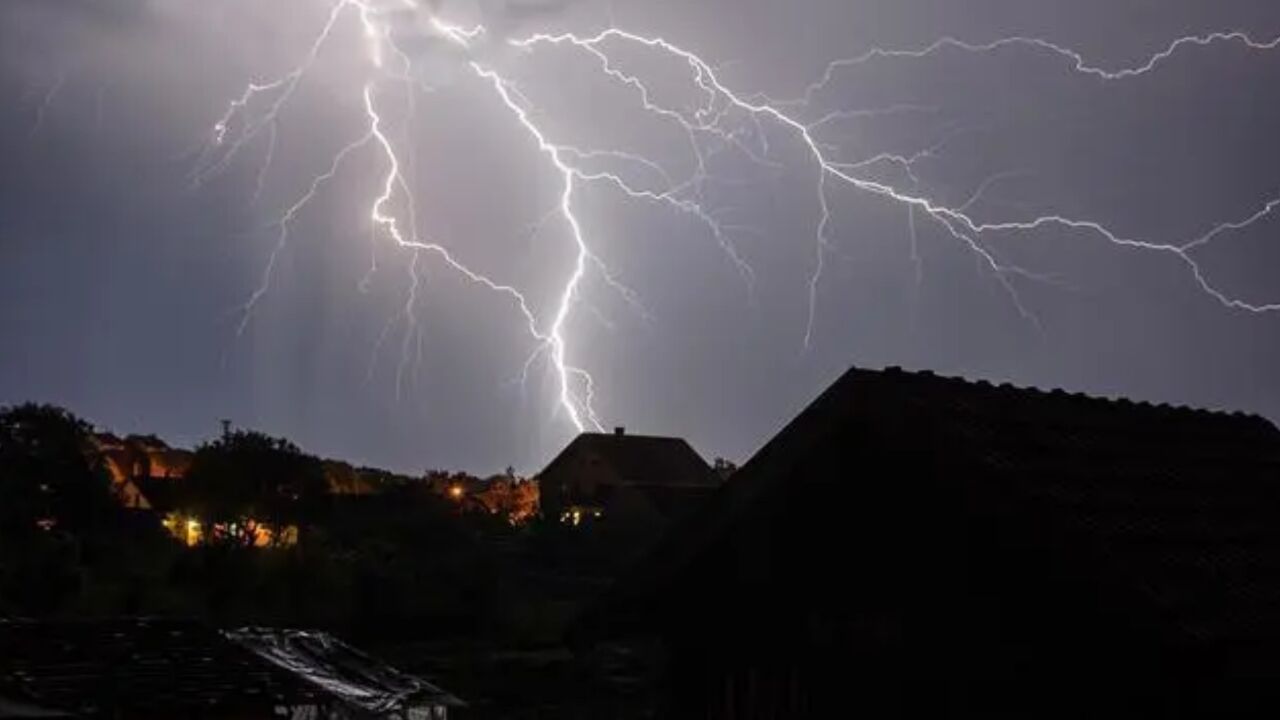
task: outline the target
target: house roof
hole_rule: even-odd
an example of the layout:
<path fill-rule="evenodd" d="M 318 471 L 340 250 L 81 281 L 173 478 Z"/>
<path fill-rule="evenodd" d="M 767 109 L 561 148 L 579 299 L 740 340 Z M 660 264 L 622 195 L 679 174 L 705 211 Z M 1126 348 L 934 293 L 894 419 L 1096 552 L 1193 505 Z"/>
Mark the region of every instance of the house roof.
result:
<path fill-rule="evenodd" d="M 148 477 L 137 477 L 130 480 L 145 499 L 151 508 L 158 512 L 167 512 L 178 508 L 182 481 L 170 478 Z"/>
<path fill-rule="evenodd" d="M 276 666 L 303 678 L 353 706 L 374 714 L 390 713 L 414 707 L 429 706 L 464 706 L 462 701 L 425 680 L 401 672 L 323 632 L 261 628 L 245 628 L 224 633 L 229 639 Z"/>
<path fill-rule="evenodd" d="M 205 715 L 212 711 L 231 715 L 240 710 L 294 706 L 343 704 L 376 716 L 412 707 L 461 704 L 457 699 L 424 681 L 402 673 L 324 633 L 255 629 L 221 632 L 194 622 L 150 619 L 56 622 L 0 619 L 0 694 L 18 706 L 35 705 L 86 715 L 135 711 L 179 717 Z"/>
<path fill-rule="evenodd" d="M 721 480 L 707 464 L 685 440 L 677 438 L 624 434 L 584 433 L 574 439 L 539 475 L 540 479 L 552 476 L 567 469 L 573 460 L 584 455 L 599 458 L 626 484 L 637 486 L 708 488 L 719 486 Z"/>
<path fill-rule="evenodd" d="M 725 536 L 760 534 L 753 529 L 794 485 L 820 481 L 797 471 L 811 457 L 847 457 L 852 464 L 873 438 L 895 438 L 895 446 L 910 449 L 902 459 L 935 462 L 937 481 L 958 489 L 969 502 L 948 512 L 965 513 L 976 503 L 1017 518 L 1037 518 L 1070 547 L 1086 547 L 1118 577 L 1172 620 L 1169 630 L 1194 643 L 1264 642 L 1280 648 L 1280 430 L 1261 417 L 1018 388 L 897 370 L 869 371 L 854 369 L 845 374 L 775 437 L 698 513 L 676 527 L 638 567 L 582 618 L 578 630 L 589 636 L 628 626 L 647 613 L 646 601 L 679 583 L 683 570 L 712 551 Z M 920 490 L 918 502 L 944 502 Z M 894 482 L 897 478 L 867 478 L 867 482 Z"/>
<path fill-rule="evenodd" d="M 269 708 L 277 704 L 302 704 L 321 695 L 320 691 L 227 642 L 214 630 L 191 622 L 139 620 L 49 622 L 0 619 L 0 692 L 8 697 L 77 714 L 94 715 L 113 710 L 165 711 L 179 717 L 205 709 Z"/>
<path fill-rule="evenodd" d="M 65 713 L 46 709 L 28 703 L 13 701 L 0 696 L 0 718 L 7 720 L 19 718 L 27 719 L 34 718 L 64 718 L 72 716 Z"/>

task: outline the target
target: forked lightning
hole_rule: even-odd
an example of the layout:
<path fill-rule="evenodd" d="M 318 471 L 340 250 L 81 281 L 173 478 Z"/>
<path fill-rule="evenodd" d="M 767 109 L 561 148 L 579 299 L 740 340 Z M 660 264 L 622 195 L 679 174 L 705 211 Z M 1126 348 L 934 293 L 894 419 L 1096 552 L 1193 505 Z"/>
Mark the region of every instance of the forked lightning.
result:
<path fill-rule="evenodd" d="M 817 97 L 844 71 L 870 62 L 927 58 L 943 51 L 986 53 L 1021 50 L 1058 56 L 1069 71 L 1104 82 L 1122 82 L 1158 71 L 1174 55 L 1217 44 L 1233 44 L 1261 53 L 1280 49 L 1280 38 L 1263 42 L 1237 31 L 1181 37 L 1135 66 L 1104 70 L 1069 48 L 1039 38 L 1011 37 L 977 45 L 948 37 L 918 50 L 875 49 L 853 58 L 834 61 L 795 99 L 777 99 L 735 90 L 722 81 L 716 67 L 691 50 L 666 39 L 610 27 L 591 34 L 537 33 L 514 37 L 493 37 L 485 27 L 456 25 L 415 0 L 336 0 L 305 56 L 292 71 L 274 80 L 250 83 L 213 125 L 211 141 L 192 177 L 199 183 L 222 171 L 258 137 L 267 136 L 256 196 L 273 155 L 280 115 L 348 15 L 361 25 L 366 44 L 367 78 L 354 89 L 365 115 L 364 133 L 337 151 L 326 171 L 314 179 L 274 222 L 276 238 L 260 284 L 244 304 L 241 330 L 268 291 L 279 254 L 289 245 L 291 225 L 355 152 L 375 152 L 386 166 L 380 184 L 370 190 L 369 220 L 379 233 L 412 253 L 409 268 L 412 280 L 404 312 L 411 322 L 419 288 L 420 256 L 431 257 L 469 282 L 509 299 L 535 345 L 525 370 L 544 357 L 555 371 L 560 410 L 576 430 L 600 429 L 603 424 L 594 407 L 595 382 L 575 357 L 570 321 L 581 300 L 586 278 L 593 273 L 644 314 L 639 296 L 620 282 L 593 250 L 590 234 L 576 211 L 581 186 L 598 183 L 631 200 L 685 214 L 699 221 L 750 287 L 757 274 L 733 242 L 737 228 L 722 223 L 704 201 L 712 152 L 736 152 L 748 161 L 774 167 L 784 162 L 768 140 L 769 132 L 785 132 L 798 141 L 804 157 L 791 158 L 812 168 L 818 211 L 815 221 L 813 271 L 808 284 L 808 322 L 802 339 L 806 348 L 812 340 L 819 293 L 832 230 L 835 193 L 840 188 L 877 197 L 906 209 L 914 260 L 919 221 L 929 220 L 974 255 L 1001 285 L 1020 315 L 1039 325 L 1019 294 L 1015 279 L 1044 280 L 1040 275 L 1002 260 L 988 243 L 993 236 L 1055 228 L 1088 233 L 1116 246 L 1174 257 L 1187 267 L 1189 280 L 1213 300 L 1232 310 L 1255 313 L 1278 312 L 1280 303 L 1251 303 L 1212 282 L 1194 253 L 1219 238 L 1264 221 L 1280 207 L 1280 198 L 1261 200 L 1252 216 L 1221 222 L 1198 237 L 1176 242 L 1127 237 L 1089 219 L 1050 214 L 1027 220 L 978 222 L 969 210 L 990 185 L 1017 174 L 1005 172 L 987 179 L 964 205 L 949 206 L 921 192 L 912 170 L 932 149 L 911 157 L 886 152 L 858 162 L 845 162 L 820 134 L 835 120 L 879 113 L 931 112 L 937 109 L 915 106 L 834 111 L 815 118 L 806 118 Z M 496 110 L 507 113 L 557 175 L 561 184 L 552 218 L 562 225 L 572 248 L 572 261 L 564 270 L 553 310 L 541 317 L 521 290 L 466 264 L 456 252 L 419 233 L 412 188 L 394 140 L 387 134 L 379 97 L 387 82 L 413 83 L 415 57 L 397 41 L 397 24 L 407 12 L 427 20 L 424 30 L 459 51 L 468 74 L 494 94 Z M 495 47 L 504 47 L 517 57 L 556 46 L 578 53 L 607 79 L 636 94 L 640 110 L 656 123 L 670 123 L 686 138 L 693 171 L 678 179 L 656 160 L 620 150 L 579 147 L 552 136 L 541 126 L 521 90 L 489 60 Z M 620 48 L 660 54 L 687 67 L 689 87 L 702 99 L 692 108 L 662 103 L 650 82 L 615 59 Z M 904 183 L 887 181 L 874 171 L 889 164 L 903 170 Z M 628 171 L 640 168 L 662 181 L 660 185 L 637 185 Z"/>

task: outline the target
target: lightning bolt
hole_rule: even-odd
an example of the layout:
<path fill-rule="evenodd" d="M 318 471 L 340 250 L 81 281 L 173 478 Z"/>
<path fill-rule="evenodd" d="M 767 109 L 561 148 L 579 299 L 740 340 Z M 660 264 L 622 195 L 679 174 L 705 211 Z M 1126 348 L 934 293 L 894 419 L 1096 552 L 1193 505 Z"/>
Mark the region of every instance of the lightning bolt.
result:
<path fill-rule="evenodd" d="M 67 75 L 65 71 L 59 73 L 53 83 L 47 88 L 36 109 L 33 124 L 27 136 L 35 138 L 43 125 L 45 117 L 56 98 L 66 83 Z"/>
<path fill-rule="evenodd" d="M 835 180 L 854 189 L 919 210 L 974 253 L 1003 285 L 1020 315 L 1039 326 L 1039 320 L 1025 307 L 1011 278 L 1046 279 L 1025 269 L 1002 262 L 983 240 L 986 236 L 1003 232 L 1028 232 L 1052 226 L 1091 233 L 1116 246 L 1171 254 L 1188 267 L 1200 289 L 1228 308 L 1259 313 L 1280 310 L 1280 303 L 1253 304 L 1235 297 L 1211 283 L 1191 252 L 1227 231 L 1244 229 L 1271 215 L 1280 199 L 1267 202 L 1260 211 L 1243 221 L 1223 223 L 1204 236 L 1182 245 L 1124 237 L 1095 221 L 1048 215 L 1025 221 L 980 224 L 960 208 L 951 208 L 923 195 L 856 174 L 869 163 L 844 164 L 834 160 L 815 136 L 814 125 L 803 122 L 787 106 L 807 106 L 816 90 L 826 86 L 838 68 L 858 65 L 877 57 L 926 57 L 948 46 L 974 52 L 991 52 L 1007 46 L 1023 45 L 1048 50 L 1073 60 L 1075 71 L 1113 81 L 1148 74 L 1186 45 L 1206 46 L 1216 42 L 1237 41 L 1254 50 L 1269 50 L 1280 46 L 1280 39 L 1265 43 L 1255 42 L 1243 33 L 1223 33 L 1179 39 L 1141 65 L 1116 71 L 1104 71 L 1087 64 L 1081 55 L 1046 41 L 1028 38 L 1012 38 L 975 46 L 948 38 L 920 51 L 874 50 L 856 59 L 832 62 L 822 79 L 810 87 L 802 101 L 774 102 L 762 96 L 749 97 L 737 93 L 719 80 L 716 70 L 700 56 L 662 38 L 639 35 L 611 27 L 592 36 L 565 34 L 540 34 L 511 42 L 520 47 L 569 44 L 599 56 L 602 44 L 614 40 L 656 49 L 687 62 L 697 86 L 709 96 L 709 106 L 697 111 L 690 128 L 723 134 L 727 113 L 716 109 L 717 103 L 755 118 L 763 118 L 789 131 L 802 141 L 819 173 L 818 190 L 820 217 L 817 226 L 817 258 L 809 289 L 809 314 L 804 340 L 806 348 L 812 339 L 818 290 L 828 246 L 827 231 L 832 220 L 828 194 L 828 180 Z M 878 156 L 895 161 L 907 169 L 933 149 L 909 158 L 887 154 Z M 676 112 L 667 108 L 658 108 L 665 113 Z"/>
<path fill-rule="evenodd" d="M 1245 32 L 1233 31 L 1186 36 L 1175 39 L 1164 49 L 1149 56 L 1145 61 L 1133 66 L 1110 70 L 1089 63 L 1081 53 L 1045 39 L 1020 36 L 1006 37 L 982 44 L 968 42 L 951 37 L 944 37 L 923 48 L 912 50 L 897 50 L 874 48 L 856 57 L 835 60 L 828 64 L 821 77 L 807 87 L 801 98 L 779 101 L 781 105 L 805 106 L 812 102 L 815 96 L 830 85 L 840 71 L 858 67 L 876 60 L 911 59 L 919 60 L 929 58 L 949 49 L 972 54 L 987 54 L 1006 49 L 1027 49 L 1037 52 L 1045 52 L 1066 61 L 1069 71 L 1106 81 L 1116 81 L 1136 78 L 1156 70 L 1182 50 L 1193 47 L 1203 48 L 1216 44 L 1234 43 L 1252 51 L 1268 51 L 1280 47 L 1280 37 L 1267 41 L 1257 41 Z"/>
<path fill-rule="evenodd" d="M 1095 221 L 1050 214 L 1026 220 L 979 222 L 970 212 L 993 185 L 1021 174 L 1008 171 L 987 177 L 960 205 L 948 205 L 924 193 L 914 168 L 969 128 L 955 128 L 937 142 L 909 155 L 885 152 L 850 161 L 820 134 L 839 122 L 893 114 L 938 112 L 938 108 L 911 105 L 837 110 L 806 120 L 814 101 L 842 73 L 878 60 L 923 60 L 947 51 L 982 54 L 1023 49 L 1060 58 L 1070 71 L 1105 82 L 1119 82 L 1155 72 L 1181 51 L 1230 42 L 1260 53 L 1280 47 L 1280 39 L 1260 43 L 1241 31 L 1182 37 L 1134 66 L 1115 69 L 1099 68 L 1071 49 L 1043 39 L 1014 36 L 979 45 L 948 37 L 916 50 L 873 49 L 857 57 L 832 61 L 799 97 L 780 100 L 736 90 L 721 80 L 718 68 L 694 52 L 664 38 L 608 27 L 593 34 L 535 33 L 523 37 L 495 38 L 484 26 L 456 26 L 413 0 L 336 0 L 300 64 L 280 78 L 250 83 L 217 121 L 192 178 L 198 184 L 225 170 L 248 145 L 266 133 L 265 158 L 258 172 L 255 198 L 261 194 L 272 159 L 280 117 L 349 9 L 363 27 L 373 78 L 359 86 L 366 130 L 338 151 L 330 164 L 273 223 L 277 237 L 259 285 L 244 305 L 241 331 L 269 289 L 277 260 L 289 243 L 291 225 L 354 154 L 370 151 L 385 170 L 371 197 L 368 217 L 374 232 L 409 253 L 410 284 L 401 314 L 414 331 L 423 259 L 431 258 L 477 288 L 507 298 L 535 347 L 523 365 L 522 379 L 545 357 L 558 380 L 557 406 L 577 431 L 604 427 L 595 407 L 596 381 L 577 361 L 569 327 L 592 273 L 644 317 L 650 317 L 640 298 L 601 260 L 577 211 L 580 189 L 587 185 L 607 186 L 627 200 L 654 205 L 696 220 L 750 286 L 757 274 L 733 241 L 739 228 L 724 224 L 705 199 L 708 185 L 728 181 L 711 172 L 711 158 L 728 151 L 766 168 L 783 167 L 769 134 L 783 132 L 797 141 L 813 174 L 817 214 L 814 226 L 814 264 L 807 288 L 808 317 L 802 341 L 806 349 L 813 342 L 823 276 L 830 248 L 836 191 L 843 189 L 896 204 L 905 211 L 917 283 L 923 276 L 917 236 L 920 222 L 931 222 L 972 254 L 1002 287 L 1018 314 L 1039 328 L 1039 321 L 1021 297 L 1016 280 L 1052 282 L 1051 278 L 1003 261 L 991 245 L 992 238 L 1053 228 L 1093 236 L 1118 248 L 1166 255 L 1184 264 L 1197 288 L 1226 308 L 1255 313 L 1280 311 L 1280 303 L 1252 304 L 1213 284 L 1194 254 L 1220 238 L 1262 222 L 1280 208 L 1280 198 L 1266 201 L 1251 216 L 1215 225 L 1204 234 L 1180 243 L 1126 237 Z M 395 42 L 391 17 L 401 10 L 428 12 L 430 32 L 458 50 L 471 77 L 492 92 L 497 106 L 524 133 L 561 183 L 556 206 L 536 227 L 553 220 L 563 226 L 573 252 L 551 312 L 542 318 L 522 291 L 466 264 L 457 252 L 419 233 L 414 192 L 379 105 L 379 82 L 389 78 L 413 87 L 414 58 Z M 604 78 L 632 92 L 643 115 L 675 127 L 683 137 L 694 168 L 681 178 L 653 158 L 617 149 L 582 147 L 555 138 L 536 121 L 529 98 L 487 55 L 497 45 L 528 54 L 550 47 L 569 48 L 594 63 Z M 614 51 L 623 46 L 682 62 L 698 101 L 689 107 L 664 103 L 641 74 L 624 69 Z M 398 393 L 414 336 L 420 360 L 423 340 L 421 334 L 406 334 L 396 380 Z M 899 169 L 899 182 L 875 174 L 886 166 Z"/>

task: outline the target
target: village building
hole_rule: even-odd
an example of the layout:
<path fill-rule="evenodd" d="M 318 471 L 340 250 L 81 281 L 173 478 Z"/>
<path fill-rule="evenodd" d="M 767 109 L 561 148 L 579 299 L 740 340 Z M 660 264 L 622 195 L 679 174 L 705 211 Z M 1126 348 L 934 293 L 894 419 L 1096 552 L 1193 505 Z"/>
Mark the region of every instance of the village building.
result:
<path fill-rule="evenodd" d="M 296 545 L 300 529 L 294 525 L 276 529 L 250 519 L 243 527 L 209 526 L 202 518 L 189 514 L 182 506 L 183 482 L 190 472 L 195 456 L 194 451 L 172 447 L 154 435 L 132 435 L 122 438 L 107 431 L 93 434 L 93 449 L 110 478 L 113 493 L 122 505 L 129 509 L 153 513 L 161 518 L 162 525 L 176 540 L 190 547 L 200 545 L 214 536 L 236 536 L 247 534 L 254 546 L 263 547 Z M 387 472 L 368 468 L 356 468 L 345 462 L 324 460 L 321 465 L 328 491 L 332 495 L 359 496 L 374 494 L 387 483 L 407 480 Z"/>
<path fill-rule="evenodd" d="M 133 435 L 123 438 L 110 433 L 98 433 L 93 436 L 95 449 L 111 479 L 113 491 L 125 507 L 142 510 L 154 509 L 152 499 L 144 486 L 148 486 L 152 492 L 167 493 L 167 485 L 186 476 L 190 469 L 194 454 L 190 451 L 171 447 L 155 436 Z"/>
<path fill-rule="evenodd" d="M 611 434 L 585 433 L 575 438 L 538 476 L 540 509 L 543 517 L 572 526 L 600 524 L 622 534 L 649 534 L 704 501 L 721 485 L 722 479 L 685 440 L 677 438 L 630 435 L 620 428 Z"/>
<path fill-rule="evenodd" d="M 626 640 L 654 639 L 667 655 L 664 718 L 940 717 L 1274 717 L 1280 710 L 1280 430 L 1262 418 L 976 383 L 892 369 L 848 372 L 771 441 L 698 513 L 677 527 L 578 621 L 571 638 L 581 647 Z"/>
<path fill-rule="evenodd" d="M 325 633 L 260 629 L 220 631 L 191 622 L 141 619 L 129 620 L 48 622 L 0 619 L 0 717 L 51 717 L 133 719 L 196 718 L 207 720 L 248 720 L 289 718 L 297 720 L 447 720 L 451 710 L 464 706 L 462 701 L 425 680 L 405 674 Z"/>

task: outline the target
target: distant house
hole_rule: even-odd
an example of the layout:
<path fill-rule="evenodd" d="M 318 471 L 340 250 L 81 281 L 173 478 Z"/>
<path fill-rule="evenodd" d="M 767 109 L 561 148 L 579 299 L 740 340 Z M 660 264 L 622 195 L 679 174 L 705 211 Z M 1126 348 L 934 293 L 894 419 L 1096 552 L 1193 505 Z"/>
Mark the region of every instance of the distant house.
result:
<path fill-rule="evenodd" d="M 538 476 L 542 516 L 571 525 L 603 522 L 618 530 L 644 531 L 664 526 L 667 521 L 698 505 L 720 486 L 722 480 L 685 440 L 674 438 L 630 435 L 620 428 L 612 434 L 584 433 L 574 439 Z"/>
<path fill-rule="evenodd" d="M 222 632 L 193 623 L 161 620 L 49 622 L 0 619 L 0 717 L 58 717 L 131 719 L 188 718 L 239 720 L 290 718 L 311 720 L 350 719 L 444 720 L 462 702 L 431 684 L 398 671 L 322 633 L 254 629 Z"/>
<path fill-rule="evenodd" d="M 195 458 L 193 451 L 172 447 L 154 435 L 132 435 L 122 438 L 110 433 L 100 432 L 92 436 L 95 450 L 112 481 L 112 491 L 123 506 L 133 510 L 147 511 L 161 517 L 163 526 L 173 538 L 190 547 L 200 545 L 212 536 L 236 535 L 242 528 L 221 526 L 207 527 L 202 519 L 185 513 L 181 505 L 183 482 L 189 474 Z M 335 494 L 368 494 L 371 490 L 370 470 L 357 470 L 344 463 L 325 461 L 323 468 L 331 492 Z M 244 530 L 252 536 L 254 545 L 260 547 L 296 545 L 299 535 L 299 527 L 292 525 L 277 530 L 250 520 Z"/>
<path fill-rule="evenodd" d="M 155 436 L 132 435 L 122 439 L 110 433 L 99 433 L 94 436 L 94 444 L 112 481 L 114 491 L 122 504 L 129 508 L 146 510 L 154 509 L 155 504 L 144 486 L 149 486 L 152 491 L 168 492 L 160 485 L 184 478 L 189 471 L 194 456 L 192 452 L 171 447 Z"/>
<path fill-rule="evenodd" d="M 1280 431 L 1265 419 L 962 381 L 892 370 L 848 372 L 760 451 L 699 514 L 678 526 L 576 626 L 575 639 L 582 643 L 630 637 L 659 639 L 669 655 L 666 717 L 732 718 L 873 717 L 1274 717 L 1280 710 Z"/>

